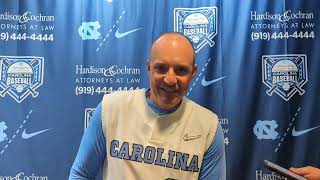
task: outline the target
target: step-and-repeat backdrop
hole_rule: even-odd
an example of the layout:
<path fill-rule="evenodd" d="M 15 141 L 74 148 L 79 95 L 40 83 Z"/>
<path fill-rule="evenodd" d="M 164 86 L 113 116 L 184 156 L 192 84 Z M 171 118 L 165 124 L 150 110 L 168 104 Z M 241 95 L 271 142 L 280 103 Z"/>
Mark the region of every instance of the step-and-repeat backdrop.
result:
<path fill-rule="evenodd" d="M 221 0 L 200 1 L 186 0 L 177 1 L 155 0 L 37 0 L 20 1 L 16 0 L 0 0 L 0 179 L 22 179 L 26 180 L 43 179 L 59 180 L 66 179 L 78 149 L 81 138 L 88 123 L 103 95 L 116 91 L 149 88 L 146 64 L 151 44 L 156 37 L 167 31 L 181 32 L 192 40 L 196 53 L 196 62 L 199 68 L 186 96 L 217 113 L 224 131 L 227 161 L 227 179 L 264 180 L 279 180 L 284 178 L 265 169 L 261 161 L 265 159 L 275 162 L 285 167 L 311 165 L 320 167 L 320 48 L 319 34 L 320 6 L 318 0 L 263 0 L 255 1 Z"/>

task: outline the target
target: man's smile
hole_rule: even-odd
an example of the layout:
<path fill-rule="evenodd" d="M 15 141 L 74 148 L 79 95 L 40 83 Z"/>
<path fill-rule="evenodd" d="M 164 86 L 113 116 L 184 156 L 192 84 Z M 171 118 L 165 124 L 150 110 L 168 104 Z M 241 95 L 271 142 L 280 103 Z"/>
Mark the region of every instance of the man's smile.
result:
<path fill-rule="evenodd" d="M 160 89 L 166 93 L 170 94 L 174 94 L 178 93 L 178 90 L 171 88 L 162 88 Z"/>

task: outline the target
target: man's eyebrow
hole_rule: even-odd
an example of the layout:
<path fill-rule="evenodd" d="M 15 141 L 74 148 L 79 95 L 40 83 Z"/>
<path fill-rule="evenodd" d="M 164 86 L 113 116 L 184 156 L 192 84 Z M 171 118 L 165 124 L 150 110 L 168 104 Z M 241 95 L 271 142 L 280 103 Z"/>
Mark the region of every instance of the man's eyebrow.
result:
<path fill-rule="evenodd" d="M 180 67 L 189 67 L 189 65 L 187 64 L 178 64 L 175 66 Z"/>
<path fill-rule="evenodd" d="M 163 62 L 154 62 L 154 64 L 165 65 L 167 64 Z"/>

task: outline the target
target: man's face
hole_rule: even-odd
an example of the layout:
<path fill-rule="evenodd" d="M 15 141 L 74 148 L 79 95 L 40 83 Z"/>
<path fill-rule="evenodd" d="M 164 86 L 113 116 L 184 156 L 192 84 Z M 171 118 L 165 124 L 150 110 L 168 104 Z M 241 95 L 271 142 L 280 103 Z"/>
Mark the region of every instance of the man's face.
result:
<path fill-rule="evenodd" d="M 183 97 L 188 89 L 190 83 L 196 73 L 197 65 L 194 65 L 194 54 L 193 50 L 191 46 L 187 40 L 178 38 L 172 42 L 160 42 L 157 44 L 155 43 L 151 51 L 151 55 L 147 65 L 150 78 L 150 82 L 151 90 L 150 99 L 159 107 L 165 109 L 170 109 L 176 107 L 181 101 Z"/>

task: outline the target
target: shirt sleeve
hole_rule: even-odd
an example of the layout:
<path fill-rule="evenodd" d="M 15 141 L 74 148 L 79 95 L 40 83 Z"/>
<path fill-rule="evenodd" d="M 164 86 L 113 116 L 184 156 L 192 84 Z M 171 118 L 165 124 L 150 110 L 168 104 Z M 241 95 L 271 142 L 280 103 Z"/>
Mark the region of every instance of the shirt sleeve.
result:
<path fill-rule="evenodd" d="M 225 153 L 224 138 L 222 128 L 220 124 L 221 123 L 219 123 L 214 137 L 211 144 L 205 154 L 204 157 L 200 171 L 199 178 L 199 180 L 226 180 L 226 170 L 225 157 Z"/>
<path fill-rule="evenodd" d="M 74 162 L 70 171 L 69 180 L 94 180 L 96 177 L 99 171 L 103 165 L 106 155 L 106 143 L 102 128 L 101 111 L 101 102 L 97 107 L 82 138 L 78 152 Z"/>

